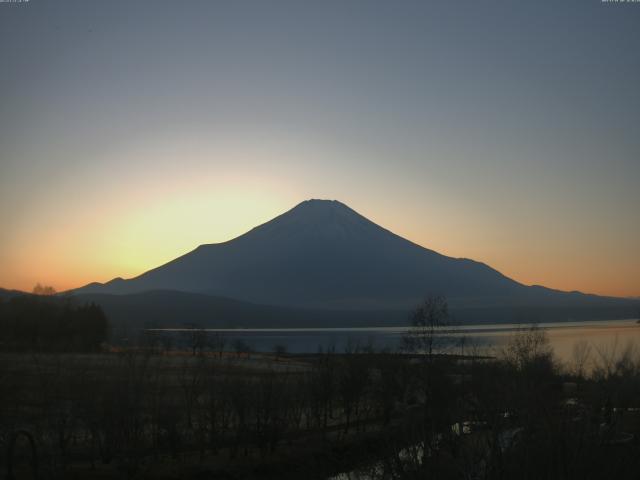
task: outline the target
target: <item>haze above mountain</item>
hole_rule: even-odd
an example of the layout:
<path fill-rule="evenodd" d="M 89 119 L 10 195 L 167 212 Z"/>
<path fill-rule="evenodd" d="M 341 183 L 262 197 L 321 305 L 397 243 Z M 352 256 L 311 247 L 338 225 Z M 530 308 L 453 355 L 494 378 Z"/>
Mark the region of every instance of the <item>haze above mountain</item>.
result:
<path fill-rule="evenodd" d="M 268 222 L 232 240 L 223 243 L 202 245 L 183 256 L 129 280 L 115 279 L 105 284 L 93 283 L 76 290 L 75 294 L 131 294 L 157 290 L 186 292 L 219 296 L 259 304 L 292 307 L 342 309 L 407 309 L 430 293 L 445 295 L 454 307 L 483 307 L 535 305 L 562 306 L 617 303 L 617 299 L 552 290 L 536 286 L 526 286 L 508 278 L 485 264 L 468 259 L 448 257 L 413 243 L 375 224 L 339 201 L 308 200 Z"/>

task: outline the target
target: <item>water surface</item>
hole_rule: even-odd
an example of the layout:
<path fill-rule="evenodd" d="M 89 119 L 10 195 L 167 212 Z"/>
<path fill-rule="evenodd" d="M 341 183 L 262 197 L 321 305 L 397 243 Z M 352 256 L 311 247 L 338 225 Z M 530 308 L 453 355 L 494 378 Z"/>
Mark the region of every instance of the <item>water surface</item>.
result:
<path fill-rule="evenodd" d="M 262 329 L 205 329 L 211 334 L 217 334 L 226 339 L 227 348 L 231 349 L 234 342 L 239 339 L 248 345 L 255 351 L 264 352 L 273 351 L 275 346 L 282 345 L 289 353 L 314 353 L 320 350 L 335 349 L 336 353 L 359 347 L 371 347 L 376 350 L 396 350 L 401 348 L 403 338 L 410 331 L 410 327 L 371 327 L 369 328 L 284 328 Z M 622 320 L 543 323 L 536 325 L 544 330 L 558 360 L 565 362 L 573 362 L 577 345 L 587 349 L 592 359 L 619 354 L 626 348 L 637 348 L 640 344 L 640 326 L 635 319 Z M 484 324 L 480 325 L 459 325 L 436 328 L 436 343 L 440 351 L 467 354 L 473 352 L 489 354 L 502 347 L 518 332 L 532 326 L 528 324 Z M 159 329 L 153 331 L 178 334 L 191 331 L 188 329 Z"/>

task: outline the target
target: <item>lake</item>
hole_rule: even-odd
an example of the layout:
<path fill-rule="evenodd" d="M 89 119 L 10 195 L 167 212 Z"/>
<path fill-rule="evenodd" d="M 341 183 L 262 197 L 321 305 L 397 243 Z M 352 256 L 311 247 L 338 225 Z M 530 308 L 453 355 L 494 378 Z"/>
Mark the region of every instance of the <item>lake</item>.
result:
<path fill-rule="evenodd" d="M 314 353 L 321 349 L 335 348 L 335 352 L 343 352 L 350 346 L 370 346 L 377 350 L 387 349 L 396 350 L 401 347 L 403 338 L 411 327 L 374 327 L 370 328 L 304 328 L 248 329 L 206 329 L 207 332 L 223 336 L 226 340 L 228 349 L 235 340 L 241 339 L 256 352 L 271 352 L 277 344 L 284 346 L 289 353 Z M 541 323 L 537 326 L 545 330 L 557 359 L 563 362 L 572 362 L 577 343 L 588 350 L 592 359 L 619 354 L 626 348 L 637 348 L 640 344 L 640 326 L 636 319 L 602 321 Z M 483 324 L 481 325 L 460 325 L 437 328 L 436 333 L 438 350 L 443 352 L 468 354 L 472 352 L 483 354 L 493 354 L 520 330 L 531 327 L 523 324 Z M 175 333 L 188 332 L 190 329 L 156 329 L 155 332 Z"/>

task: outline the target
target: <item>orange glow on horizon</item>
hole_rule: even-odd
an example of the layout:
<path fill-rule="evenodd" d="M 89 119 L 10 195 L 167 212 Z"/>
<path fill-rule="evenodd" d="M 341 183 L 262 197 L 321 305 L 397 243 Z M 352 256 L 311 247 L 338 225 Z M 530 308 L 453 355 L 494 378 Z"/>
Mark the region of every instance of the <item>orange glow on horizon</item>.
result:
<path fill-rule="evenodd" d="M 201 244 L 222 242 L 232 239 L 286 211 L 302 199 L 294 199 L 296 193 L 271 191 L 269 196 L 250 190 L 238 193 L 236 186 L 210 192 L 203 188 L 192 188 L 190 192 L 174 196 L 156 196 L 142 197 L 138 192 L 113 204 L 97 218 L 91 221 L 81 215 L 78 220 L 57 228 L 48 229 L 45 242 L 41 243 L 41 237 L 28 229 L 26 237 L 14 239 L 20 246 L 10 260 L 2 259 L 6 266 L 0 275 L 0 287 L 31 291 L 36 283 L 51 285 L 61 292 L 95 281 L 106 282 L 116 277 L 131 278 L 189 252 Z M 512 279 L 528 285 L 537 284 L 556 289 L 623 297 L 640 295 L 637 285 L 622 280 L 634 277 L 638 267 L 621 257 L 616 265 L 610 265 L 611 259 L 592 259 L 586 264 L 586 253 L 574 247 L 563 249 L 561 245 L 555 245 L 559 257 L 548 257 L 549 246 L 539 245 L 537 250 L 525 252 L 515 241 L 498 250 L 488 249 L 495 231 L 481 242 L 469 242 L 458 226 L 452 226 L 452 231 L 439 230 L 433 231 L 411 227 L 410 212 L 391 218 L 354 208 L 373 221 L 425 247 L 453 257 L 465 257 L 484 262 Z M 594 274 L 585 275 L 587 265 Z"/>
<path fill-rule="evenodd" d="M 328 198 L 340 200 L 374 222 L 410 240 L 445 255 L 470 258 L 485 263 L 509 277 L 524 284 L 540 284 L 551 288 L 617 296 L 640 296 L 640 256 L 629 258 L 628 252 L 637 251 L 632 235 L 611 236 L 612 227 L 587 230 L 592 218 L 573 218 L 573 224 L 565 224 L 561 214 L 553 218 L 544 215 L 544 205 L 536 204 L 537 210 L 526 211 L 533 204 L 514 195 L 507 206 L 496 193 L 474 203 L 434 184 L 427 190 L 419 177 L 399 188 L 392 182 L 398 174 L 391 165 L 372 169 L 340 165 L 345 155 L 359 159 L 357 152 L 330 151 L 319 147 L 275 140 L 245 148 L 235 141 L 221 146 L 167 140 L 165 144 L 110 153 L 78 175 L 110 179 L 97 184 L 75 182 L 64 177 L 53 189 L 33 192 L 33 198 L 11 217 L 12 227 L 0 233 L 0 287 L 30 291 L 36 283 L 52 285 L 60 292 L 96 281 L 105 282 L 117 277 L 130 278 L 161 265 L 205 243 L 225 242 L 284 212 L 307 198 Z M 154 158 L 153 166 L 134 162 L 138 158 Z M 190 168 L 184 168 L 175 158 L 190 158 Z M 221 168 L 210 158 L 226 159 L 226 168 Z M 294 161 L 303 156 L 308 160 L 303 168 Z M 334 159 L 330 169 L 323 161 L 324 157 Z M 245 165 L 246 158 L 252 159 L 253 169 Z M 612 237 L 618 244 L 611 246 Z"/>

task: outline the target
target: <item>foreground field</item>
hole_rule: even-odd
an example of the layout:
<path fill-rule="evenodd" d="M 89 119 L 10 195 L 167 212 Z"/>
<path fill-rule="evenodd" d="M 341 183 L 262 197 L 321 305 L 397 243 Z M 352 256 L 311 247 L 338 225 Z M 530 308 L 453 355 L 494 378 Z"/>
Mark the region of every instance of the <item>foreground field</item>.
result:
<path fill-rule="evenodd" d="M 466 357 L 372 353 L 357 349 L 341 354 L 330 352 L 299 356 L 234 353 L 120 351 L 91 354 L 0 354 L 0 440 L 2 467 L 8 478 L 164 478 L 168 479 L 215 478 L 237 479 L 256 478 L 449 478 L 634 478 L 640 463 L 640 371 L 636 359 L 625 353 L 585 378 L 577 364 L 571 371 L 559 372 L 540 333 L 522 333 L 497 360 Z"/>

